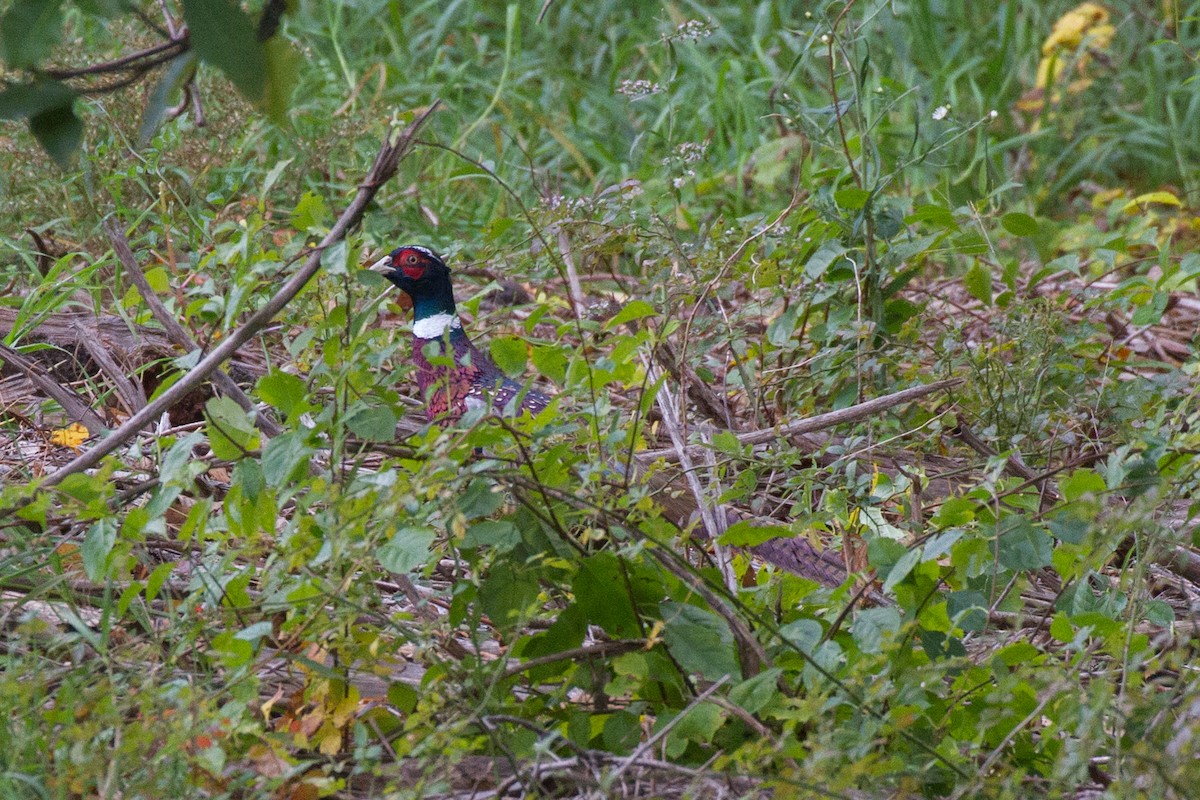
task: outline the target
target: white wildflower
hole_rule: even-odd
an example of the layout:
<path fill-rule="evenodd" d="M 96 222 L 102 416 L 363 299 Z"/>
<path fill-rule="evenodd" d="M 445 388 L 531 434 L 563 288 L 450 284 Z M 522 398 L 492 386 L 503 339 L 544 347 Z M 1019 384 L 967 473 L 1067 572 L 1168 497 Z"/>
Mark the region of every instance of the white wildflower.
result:
<path fill-rule="evenodd" d="M 617 92 L 632 99 L 636 99 L 656 94 L 662 91 L 662 87 L 657 83 L 646 80 L 638 79 L 640 80 L 624 80 L 617 86 Z"/>
<path fill-rule="evenodd" d="M 944 120 L 948 115 L 950 111 L 950 105 L 941 105 L 934 109 L 931 116 L 933 120 L 938 121 Z"/>

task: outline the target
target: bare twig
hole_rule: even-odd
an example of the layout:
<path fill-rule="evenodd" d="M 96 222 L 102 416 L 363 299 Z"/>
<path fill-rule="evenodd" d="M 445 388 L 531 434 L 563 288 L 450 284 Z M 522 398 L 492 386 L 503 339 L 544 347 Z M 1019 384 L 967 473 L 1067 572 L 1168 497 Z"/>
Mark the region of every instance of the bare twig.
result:
<path fill-rule="evenodd" d="M 121 446 L 204 381 L 242 346 L 259 332 L 290 302 L 319 271 L 323 252 L 346 236 L 349 231 L 359 223 L 368 205 L 383 184 L 395 174 L 399 161 L 410 149 L 414 135 L 439 105 L 437 101 L 405 129 L 392 128 L 376 157 L 375 161 L 352 201 L 320 244 L 312 250 L 301 269 L 265 304 L 186 375 L 99 443 L 45 479 L 42 486 L 54 486 L 68 476 L 93 467 L 104 457 Z"/>
<path fill-rule="evenodd" d="M 82 424 L 92 433 L 106 430 L 108 426 L 83 398 L 69 388 L 52 379 L 39 365 L 8 346 L 0 343 L 0 358 L 24 374 L 26 378 L 40 390 L 60 404 L 70 418 Z"/>
<path fill-rule="evenodd" d="M 955 378 L 940 381 L 899 391 L 845 408 L 800 420 L 767 430 L 758 430 L 737 434 L 738 440 L 743 444 L 755 445 L 785 439 L 791 436 L 811 433 L 844 424 L 858 422 L 881 414 L 895 407 L 934 393 L 945 391 L 959 385 L 963 380 Z M 646 464 L 660 458 L 670 462 L 679 460 L 675 447 L 640 452 L 637 457 Z M 685 450 L 692 457 L 696 457 L 704 445 L 690 445 Z"/>

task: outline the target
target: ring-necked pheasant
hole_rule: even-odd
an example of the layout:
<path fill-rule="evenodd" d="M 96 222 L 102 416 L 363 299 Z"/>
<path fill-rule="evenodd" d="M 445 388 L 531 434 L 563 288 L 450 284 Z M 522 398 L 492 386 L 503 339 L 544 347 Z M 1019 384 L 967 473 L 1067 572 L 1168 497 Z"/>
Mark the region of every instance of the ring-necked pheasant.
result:
<path fill-rule="evenodd" d="M 503 413 L 515 397 L 517 414 L 524 410 L 536 415 L 547 406 L 551 397 L 534 390 L 527 390 L 519 383 L 506 377 L 489 356 L 470 342 L 457 315 L 450 270 L 441 258 L 431 248 L 405 244 L 370 266 L 411 298 L 414 310 L 413 339 L 413 356 L 417 369 L 417 381 L 429 420 L 454 420 L 471 408 L 491 406 L 497 412 Z M 440 356 L 448 343 L 453 353 L 453 366 Z"/>

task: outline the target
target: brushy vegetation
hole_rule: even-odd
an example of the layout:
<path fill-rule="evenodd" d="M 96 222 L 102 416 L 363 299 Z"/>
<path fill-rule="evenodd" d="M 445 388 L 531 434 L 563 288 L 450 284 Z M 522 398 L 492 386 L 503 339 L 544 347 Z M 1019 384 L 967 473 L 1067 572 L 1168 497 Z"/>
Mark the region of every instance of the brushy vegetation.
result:
<path fill-rule="evenodd" d="M 346 244 L 325 252 L 322 273 L 239 358 L 231 373 L 283 430 L 268 437 L 231 397 L 203 395 L 93 469 L 46 490 L 39 481 L 73 457 L 70 418 L 6 357 L 0 389 L 1 795 L 5 797 L 466 797 L 473 786 L 505 796 L 672 796 L 1187 797 L 1199 778 L 1200 688 L 1192 669 L 1200 570 L 1195 529 L 1200 155 L 1200 3 L 855 3 L 383 2 L 299 4 L 281 30 L 300 56 L 285 126 L 263 119 L 215 72 L 200 73 L 205 128 L 184 114 L 138 147 L 144 94 L 136 88 L 79 103 L 87 134 L 72 167 L 61 171 L 18 126 L 0 128 L 4 343 L 77 392 L 112 426 L 137 409 L 85 353 L 55 350 L 37 332 L 60 312 L 118 318 L 137 337 L 160 324 L 115 255 L 103 221 L 120 222 L 153 289 L 203 349 L 220 342 L 283 283 L 348 202 L 393 122 L 441 100 L 412 151 Z M 471 332 L 511 375 L 537 375 L 559 398 L 540 417 L 509 422 L 473 415 L 443 431 L 416 414 L 404 313 L 379 277 L 358 269 L 368 257 L 412 241 L 446 255 Z M 806 436 L 748 436 L 894 391 L 952 377 L 962 382 L 916 403 Z M 70 9 L 58 64 L 112 57 L 142 29 Z M 840 583 L 782 569 L 753 548 L 797 538 L 834 553 L 851 575 Z M 168 349 L 127 368 L 150 398 L 195 365 L 199 354 Z"/>

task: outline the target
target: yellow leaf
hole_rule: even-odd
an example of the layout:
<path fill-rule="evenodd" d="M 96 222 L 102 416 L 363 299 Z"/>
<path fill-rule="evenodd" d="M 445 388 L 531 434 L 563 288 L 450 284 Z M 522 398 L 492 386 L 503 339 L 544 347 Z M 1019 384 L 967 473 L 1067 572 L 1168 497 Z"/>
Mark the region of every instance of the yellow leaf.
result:
<path fill-rule="evenodd" d="M 1151 203 L 1156 203 L 1183 207 L 1181 202 L 1173 193 L 1163 190 L 1141 194 L 1125 204 L 1122 209 L 1123 213 L 1132 213 L 1144 206 Z"/>
<path fill-rule="evenodd" d="M 1098 40 L 1093 43 L 1100 49 L 1106 48 L 1115 30 L 1108 24 L 1109 12 L 1103 7 L 1093 2 L 1085 2 L 1065 14 L 1055 22 L 1051 35 L 1045 41 L 1042 47 L 1043 55 L 1049 55 L 1056 49 L 1074 50 L 1082 43 L 1085 35 L 1089 35 Z"/>
<path fill-rule="evenodd" d="M 76 422 L 66 427 L 55 430 L 49 436 L 50 443 L 57 446 L 68 447 L 77 451 L 90 435 L 90 431 L 83 425 Z"/>

